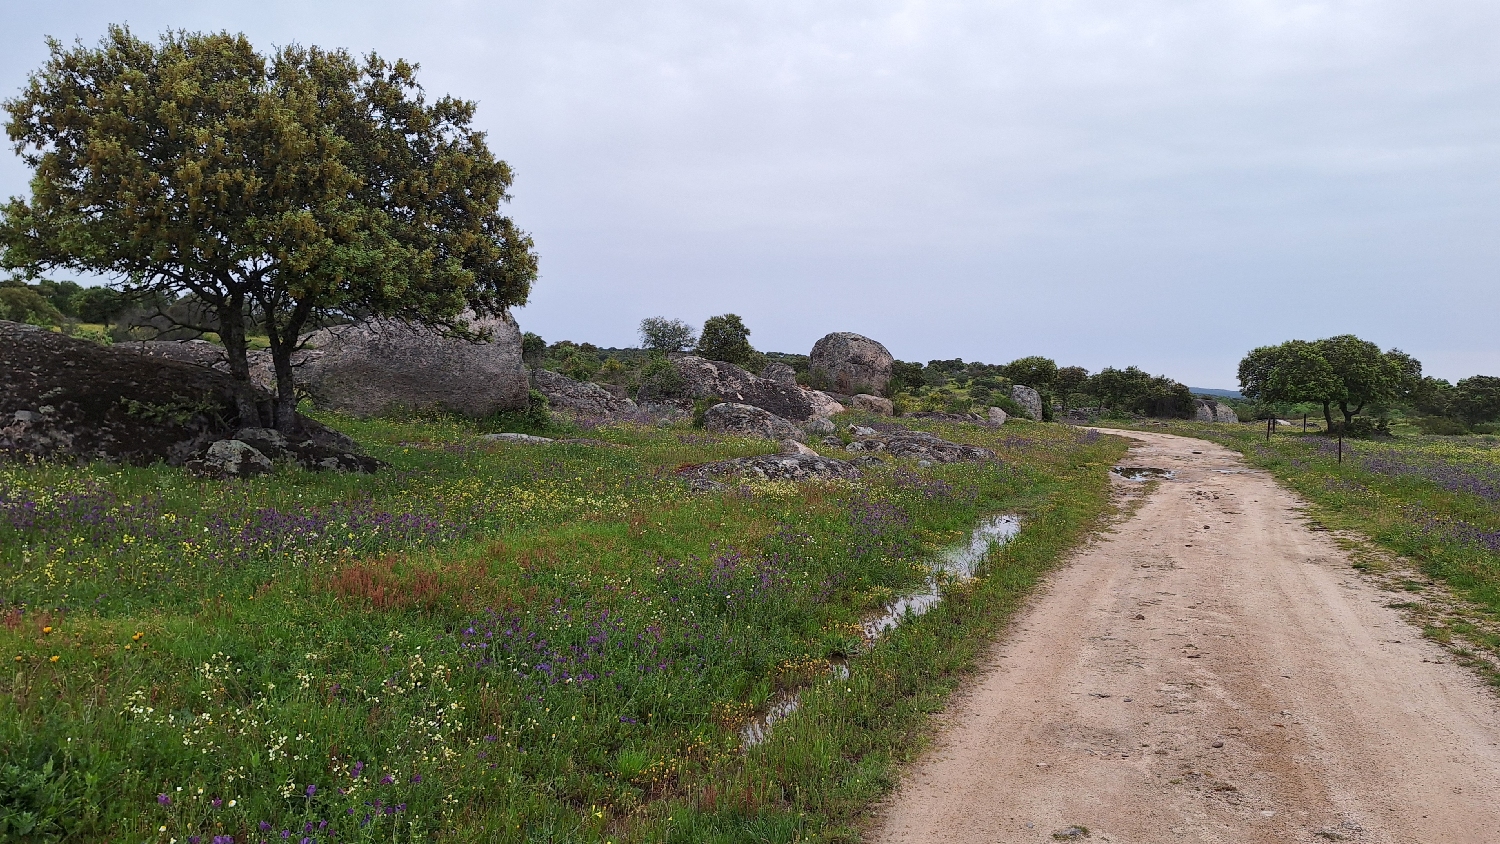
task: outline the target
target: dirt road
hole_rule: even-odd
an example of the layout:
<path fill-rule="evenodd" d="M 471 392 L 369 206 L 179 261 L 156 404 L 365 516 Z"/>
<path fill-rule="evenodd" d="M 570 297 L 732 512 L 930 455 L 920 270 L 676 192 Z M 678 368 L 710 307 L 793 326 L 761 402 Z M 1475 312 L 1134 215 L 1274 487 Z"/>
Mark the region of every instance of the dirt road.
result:
<path fill-rule="evenodd" d="M 1177 473 L 1144 498 L 1137 511 L 1060 570 L 994 650 L 992 663 L 947 715 L 935 750 L 912 770 L 868 833 L 876 842 L 1053 842 L 1056 834 L 1111 842 L 1500 842 L 1500 700 L 1385 604 L 1397 599 L 1362 581 L 1334 542 L 1299 519 L 1299 500 L 1223 447 L 1163 434 L 1128 434 L 1142 442 L 1123 464 L 1165 468 Z"/>

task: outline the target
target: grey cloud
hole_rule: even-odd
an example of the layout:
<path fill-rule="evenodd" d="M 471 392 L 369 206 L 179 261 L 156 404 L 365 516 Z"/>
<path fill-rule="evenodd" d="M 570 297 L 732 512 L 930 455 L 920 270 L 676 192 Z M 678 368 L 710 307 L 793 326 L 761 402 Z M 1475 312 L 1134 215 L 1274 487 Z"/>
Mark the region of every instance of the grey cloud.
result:
<path fill-rule="evenodd" d="M 1037 352 L 1091 367 L 1132 362 L 1204 386 L 1233 386 L 1234 363 L 1253 344 L 1351 331 L 1409 350 L 1446 378 L 1500 369 L 1492 322 L 1497 309 L 1497 65 L 1493 57 L 1500 7 L 1488 2 L 1162 2 L 936 3 L 340 3 L 27 5 L 6 13 L 0 88 L 14 90 L 43 58 L 42 34 L 96 39 L 109 21 L 127 20 L 144 34 L 169 26 L 244 30 L 261 46 L 295 40 L 403 56 L 422 63 L 428 89 L 475 98 L 495 149 L 518 169 L 513 213 L 537 238 L 544 276 L 520 321 L 545 336 L 626 345 L 640 317 L 660 313 L 696 320 L 727 310 L 744 315 L 760 348 L 804 351 L 826 330 L 853 329 L 882 338 L 899 357 L 1001 360 Z M 0 171 L 3 193 L 23 191 L 25 172 L 11 160 Z"/>

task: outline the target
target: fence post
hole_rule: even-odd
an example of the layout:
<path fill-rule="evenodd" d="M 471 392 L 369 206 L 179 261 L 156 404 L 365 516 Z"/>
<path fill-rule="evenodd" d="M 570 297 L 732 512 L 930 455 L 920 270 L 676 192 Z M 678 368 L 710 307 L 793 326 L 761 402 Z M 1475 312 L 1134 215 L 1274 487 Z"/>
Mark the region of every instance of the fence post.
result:
<path fill-rule="evenodd" d="M 1342 441 L 1343 437 L 1341 428 L 1338 438 L 1338 463 L 1342 464 Z"/>

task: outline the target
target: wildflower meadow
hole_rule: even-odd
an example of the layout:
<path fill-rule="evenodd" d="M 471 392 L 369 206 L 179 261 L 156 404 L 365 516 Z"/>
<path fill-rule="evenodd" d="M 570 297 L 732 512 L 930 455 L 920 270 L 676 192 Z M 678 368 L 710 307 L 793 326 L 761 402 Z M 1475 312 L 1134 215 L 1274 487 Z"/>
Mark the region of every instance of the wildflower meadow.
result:
<path fill-rule="evenodd" d="M 737 482 L 710 493 L 693 492 L 676 474 L 681 466 L 767 451 L 765 441 L 714 437 L 692 428 L 615 425 L 591 430 L 587 443 L 483 443 L 475 426 L 443 418 L 363 421 L 325 417 L 390 466 L 367 477 L 280 469 L 269 477 L 233 482 L 198 481 L 171 467 L 0 463 L 0 653 L 14 668 L 0 683 L 0 841 L 114 841 L 206 844 L 365 841 L 780 841 L 849 839 L 861 811 L 890 786 L 895 764 L 920 748 L 921 726 L 1028 588 L 1108 509 L 1108 470 L 1124 443 L 1062 426 L 1016 423 L 999 428 L 914 422 L 938 434 L 996 449 L 995 462 L 926 467 L 892 459 L 856 482 Z M 993 551 L 975 579 L 950 585 L 938 608 L 869 643 L 860 622 L 929 577 L 931 557 L 996 513 L 1020 517 L 1020 536 Z M 792 694 L 801 707 L 752 744 L 744 728 Z"/>

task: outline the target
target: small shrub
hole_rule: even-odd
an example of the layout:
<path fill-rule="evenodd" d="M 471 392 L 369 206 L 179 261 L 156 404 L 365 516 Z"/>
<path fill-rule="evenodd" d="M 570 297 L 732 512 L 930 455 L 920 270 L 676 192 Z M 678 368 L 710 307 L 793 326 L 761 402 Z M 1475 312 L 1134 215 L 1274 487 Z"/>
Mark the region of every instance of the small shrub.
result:
<path fill-rule="evenodd" d="M 503 411 L 493 414 L 481 427 L 485 430 L 495 432 L 522 433 L 542 435 L 553 431 L 559 427 L 549 412 L 549 402 L 545 395 L 533 388 L 529 391 L 527 409 L 515 411 Z"/>
<path fill-rule="evenodd" d="M 1426 434 L 1435 435 L 1461 435 L 1467 433 L 1469 429 L 1461 420 L 1445 417 L 1423 417 L 1415 420 L 1418 428 Z M 1474 429 L 1478 431 L 1478 425 Z"/>
<path fill-rule="evenodd" d="M 686 386 L 684 379 L 670 359 L 662 356 L 652 360 L 643 370 L 638 395 L 639 399 L 644 401 L 677 398 L 682 396 Z"/>

